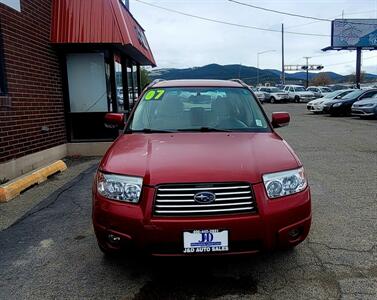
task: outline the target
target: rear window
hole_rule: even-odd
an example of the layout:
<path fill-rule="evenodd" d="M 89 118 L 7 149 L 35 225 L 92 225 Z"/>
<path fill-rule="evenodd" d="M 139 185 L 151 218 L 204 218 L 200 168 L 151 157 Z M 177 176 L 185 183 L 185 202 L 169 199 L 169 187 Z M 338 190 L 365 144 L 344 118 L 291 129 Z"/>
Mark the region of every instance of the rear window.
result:
<path fill-rule="evenodd" d="M 270 128 L 266 119 L 261 109 L 253 95 L 248 89 L 242 88 L 214 88 L 176 88 L 150 89 L 143 96 L 138 105 L 130 122 L 127 130 L 136 131 L 154 130 L 157 131 L 197 131 L 202 128 L 240 132 L 270 132 Z"/>

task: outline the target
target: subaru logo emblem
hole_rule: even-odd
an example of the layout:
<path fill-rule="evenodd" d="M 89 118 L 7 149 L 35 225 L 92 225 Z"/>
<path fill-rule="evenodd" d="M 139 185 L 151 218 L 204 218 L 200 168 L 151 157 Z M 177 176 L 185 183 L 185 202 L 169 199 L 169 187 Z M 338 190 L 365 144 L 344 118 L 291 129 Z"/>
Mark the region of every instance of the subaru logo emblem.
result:
<path fill-rule="evenodd" d="M 216 198 L 215 194 L 210 192 L 200 192 L 194 195 L 194 199 L 197 203 L 204 204 L 208 204 L 214 202 Z"/>

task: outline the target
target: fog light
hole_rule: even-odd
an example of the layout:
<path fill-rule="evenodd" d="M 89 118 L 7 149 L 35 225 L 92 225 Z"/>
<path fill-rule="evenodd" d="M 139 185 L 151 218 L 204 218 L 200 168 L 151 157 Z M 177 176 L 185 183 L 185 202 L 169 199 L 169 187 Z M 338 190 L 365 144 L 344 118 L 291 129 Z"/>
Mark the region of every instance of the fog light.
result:
<path fill-rule="evenodd" d="M 294 239 L 298 238 L 301 233 L 301 230 L 298 228 L 294 229 L 293 229 L 288 232 L 289 236 L 293 239 Z"/>
<path fill-rule="evenodd" d="M 120 240 L 120 237 L 112 234 L 109 234 L 108 237 L 109 242 L 113 244 L 119 244 Z"/>

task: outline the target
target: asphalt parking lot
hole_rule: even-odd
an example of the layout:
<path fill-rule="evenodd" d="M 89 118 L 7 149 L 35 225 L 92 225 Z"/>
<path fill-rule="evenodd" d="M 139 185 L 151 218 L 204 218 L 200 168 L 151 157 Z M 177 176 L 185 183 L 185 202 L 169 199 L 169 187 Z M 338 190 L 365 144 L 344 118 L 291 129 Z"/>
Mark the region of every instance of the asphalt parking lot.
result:
<path fill-rule="evenodd" d="M 159 259 L 142 257 L 124 257 L 116 259 L 106 259 L 97 247 L 90 220 L 91 208 L 90 188 L 96 166 L 92 164 L 86 170 L 42 200 L 12 225 L 0 231 L 0 299 L 87 299 L 206 299 L 210 298 L 231 299 L 377 299 L 377 120 L 361 120 L 357 118 L 335 118 L 322 115 L 313 115 L 306 111 L 305 104 L 265 104 L 265 109 L 269 114 L 273 111 L 289 111 L 292 119 L 290 126 L 278 130 L 290 144 L 303 161 L 312 189 L 313 211 L 313 223 L 309 238 L 293 251 L 260 254 L 252 257 Z M 33 197 L 35 192 L 31 189 L 21 197 Z"/>

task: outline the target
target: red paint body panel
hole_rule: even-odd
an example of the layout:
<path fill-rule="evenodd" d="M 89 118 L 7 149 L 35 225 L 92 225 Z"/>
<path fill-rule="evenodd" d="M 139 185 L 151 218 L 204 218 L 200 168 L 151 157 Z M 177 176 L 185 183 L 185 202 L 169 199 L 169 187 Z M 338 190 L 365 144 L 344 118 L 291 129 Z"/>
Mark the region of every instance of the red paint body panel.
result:
<path fill-rule="evenodd" d="M 138 63 L 145 64 L 156 65 L 154 58 L 144 34 L 144 30 L 133 17 L 127 9 L 117 0 L 53 0 L 53 5 L 51 35 L 51 42 L 55 44 L 116 44 L 126 47 L 130 47 L 144 58 Z M 140 41 L 140 36 L 144 37 L 143 42 Z"/>
<path fill-rule="evenodd" d="M 205 182 L 213 182 L 244 181 L 254 183 L 262 182 L 262 174 L 285 170 L 296 169 L 299 163 L 279 137 L 272 133 L 180 133 L 176 134 L 131 134 L 121 136 L 108 151 L 99 168 L 106 172 L 144 177 L 144 184 L 155 185 L 164 183 Z"/>

